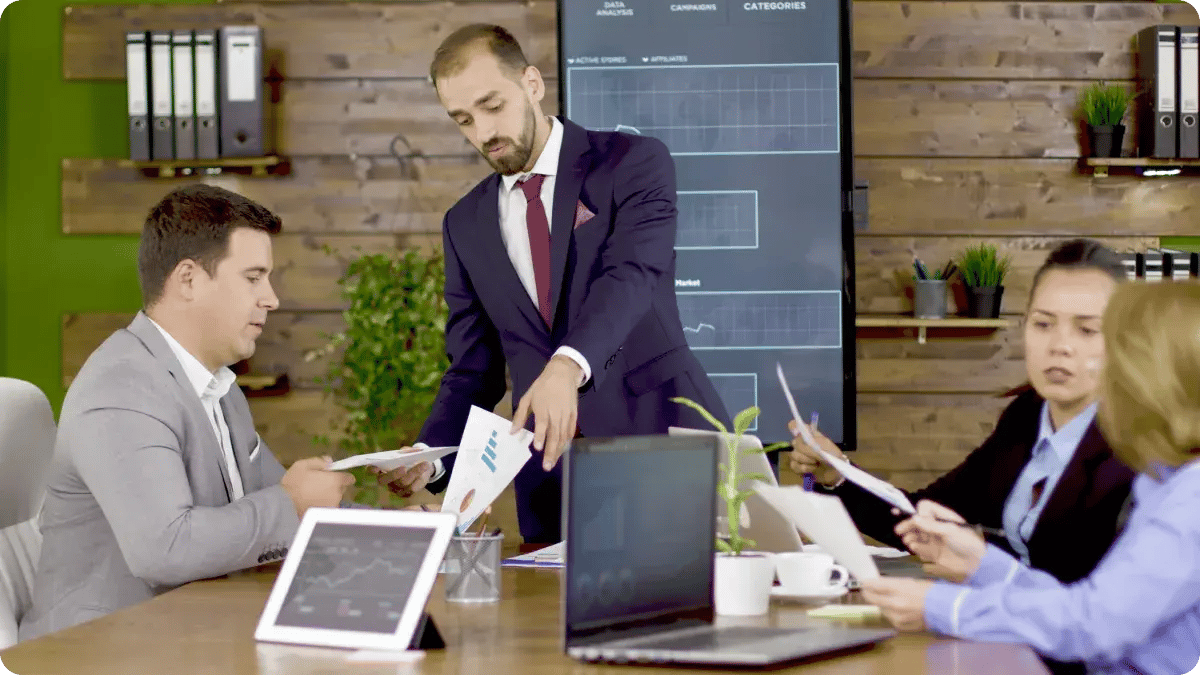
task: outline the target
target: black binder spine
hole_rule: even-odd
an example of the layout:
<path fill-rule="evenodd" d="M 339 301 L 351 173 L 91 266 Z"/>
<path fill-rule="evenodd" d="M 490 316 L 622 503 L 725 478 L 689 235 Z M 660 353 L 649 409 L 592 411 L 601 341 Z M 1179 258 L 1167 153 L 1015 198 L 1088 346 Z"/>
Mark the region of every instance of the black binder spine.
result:
<path fill-rule="evenodd" d="M 1161 158 L 1177 158 L 1178 143 L 1177 116 L 1178 68 L 1177 27 L 1172 25 L 1158 25 L 1145 28 L 1138 35 L 1139 78 L 1146 93 L 1138 98 L 1140 142 L 1139 147 L 1141 156 Z"/>

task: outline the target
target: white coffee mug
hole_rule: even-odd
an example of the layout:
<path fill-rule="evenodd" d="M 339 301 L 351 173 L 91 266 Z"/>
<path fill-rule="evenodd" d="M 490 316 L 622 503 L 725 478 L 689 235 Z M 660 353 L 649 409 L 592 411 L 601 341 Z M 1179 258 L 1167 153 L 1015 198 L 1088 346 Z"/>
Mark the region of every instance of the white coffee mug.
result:
<path fill-rule="evenodd" d="M 774 555 L 776 572 L 781 585 L 786 592 L 804 595 L 819 595 L 846 588 L 849 578 L 849 574 L 846 568 L 835 563 L 833 557 L 826 553 L 816 552 L 785 552 Z"/>

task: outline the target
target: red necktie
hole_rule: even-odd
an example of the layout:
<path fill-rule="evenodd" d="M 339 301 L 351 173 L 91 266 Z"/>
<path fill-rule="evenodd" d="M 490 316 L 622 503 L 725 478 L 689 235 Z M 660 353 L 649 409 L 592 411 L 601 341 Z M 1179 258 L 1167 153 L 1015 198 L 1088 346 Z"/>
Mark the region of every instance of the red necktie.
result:
<path fill-rule="evenodd" d="M 551 327 L 553 318 L 550 303 L 550 235 L 546 212 L 540 196 L 540 192 L 545 176 L 534 174 L 518 183 L 527 198 L 526 220 L 535 278 L 539 311 L 547 326 Z"/>

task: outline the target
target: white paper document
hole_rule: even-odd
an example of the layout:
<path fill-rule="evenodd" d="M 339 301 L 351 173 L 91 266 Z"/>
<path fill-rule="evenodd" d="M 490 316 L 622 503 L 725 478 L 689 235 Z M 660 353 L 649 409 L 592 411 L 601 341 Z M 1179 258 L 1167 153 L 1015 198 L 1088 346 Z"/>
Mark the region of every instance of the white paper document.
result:
<path fill-rule="evenodd" d="M 340 471 L 359 466 L 374 466 L 384 471 L 391 471 L 401 467 L 410 467 L 424 461 L 432 462 L 458 450 L 455 446 L 418 449 L 410 452 L 399 450 L 383 451 L 353 456 L 337 461 L 330 465 L 329 470 Z"/>
<path fill-rule="evenodd" d="M 807 445 L 821 456 L 824 461 L 834 468 L 848 480 L 909 515 L 915 514 L 916 510 L 902 490 L 854 466 L 849 462 L 834 456 L 822 449 L 803 422 L 788 385 L 781 366 L 777 362 L 777 374 L 790 409 L 802 438 Z"/>
<path fill-rule="evenodd" d="M 868 545 L 867 548 L 873 558 L 899 558 L 913 555 L 907 551 L 884 546 L 872 546 Z M 804 547 L 804 552 L 824 552 L 820 546 L 813 544 Z"/>
<path fill-rule="evenodd" d="M 519 555 L 503 560 L 502 566 L 509 567 L 525 567 L 560 568 L 564 567 L 565 542 L 558 543 L 529 553 Z"/>
<path fill-rule="evenodd" d="M 847 568 L 859 581 L 871 580 L 880 576 L 871 554 L 841 501 L 836 497 L 804 491 L 800 486 L 773 486 L 756 480 L 751 487 L 823 550 L 833 556 L 836 561 Z"/>
<path fill-rule="evenodd" d="M 474 521 L 501 493 L 515 477 L 532 455 L 529 447 L 534 438 L 533 432 L 523 429 L 516 434 L 510 434 L 512 421 L 472 405 L 459 446 L 458 452 L 445 494 L 441 511 L 458 514 L 458 532 L 464 532 Z"/>

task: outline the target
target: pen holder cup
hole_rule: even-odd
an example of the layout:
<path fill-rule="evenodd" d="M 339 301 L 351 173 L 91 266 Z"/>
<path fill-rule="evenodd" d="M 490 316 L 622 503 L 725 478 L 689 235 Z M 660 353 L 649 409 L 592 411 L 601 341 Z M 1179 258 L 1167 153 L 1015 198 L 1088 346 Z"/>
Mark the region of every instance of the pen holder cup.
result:
<path fill-rule="evenodd" d="M 467 603 L 497 602 L 500 598 L 500 578 L 502 533 L 488 536 L 469 535 L 453 536 L 450 540 L 445 559 L 444 583 L 447 601 Z"/>
<path fill-rule="evenodd" d="M 919 280 L 915 280 L 914 297 L 914 317 L 921 319 L 940 319 L 945 317 L 947 312 L 947 286 L 945 280 Z"/>

